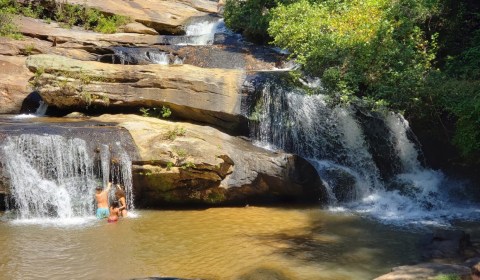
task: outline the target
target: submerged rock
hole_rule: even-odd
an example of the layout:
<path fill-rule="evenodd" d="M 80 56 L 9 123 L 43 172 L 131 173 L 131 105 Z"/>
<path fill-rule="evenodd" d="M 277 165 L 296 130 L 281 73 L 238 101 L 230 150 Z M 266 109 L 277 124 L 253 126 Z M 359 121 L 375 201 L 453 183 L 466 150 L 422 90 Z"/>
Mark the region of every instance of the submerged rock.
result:
<path fill-rule="evenodd" d="M 470 279 L 471 272 L 470 268 L 464 266 L 449 264 L 424 263 L 410 266 L 401 266 L 393 268 L 391 272 L 376 278 L 373 280 L 430 280 L 437 279 L 439 276 L 444 275 L 457 276 L 461 279 Z"/>
<path fill-rule="evenodd" d="M 459 261 L 464 259 L 464 253 L 471 245 L 470 240 L 470 236 L 463 231 L 459 230 L 437 230 L 432 233 L 424 236 L 420 244 L 423 248 L 422 257 L 426 260 L 438 260 L 440 259 L 454 261 Z"/>
<path fill-rule="evenodd" d="M 275 202 L 296 200 L 306 202 L 325 202 L 325 190 L 315 169 L 306 160 L 291 154 L 271 152 L 260 148 L 241 138 L 230 136 L 213 128 L 186 123 L 175 123 L 162 120 L 131 115 L 103 115 L 92 119 L 97 121 L 114 122 L 130 131 L 139 151 L 140 159 L 133 162 L 133 178 L 137 201 L 140 207 L 161 207 L 167 205 L 181 205 L 204 204 L 210 205 L 243 204 L 258 202 Z"/>

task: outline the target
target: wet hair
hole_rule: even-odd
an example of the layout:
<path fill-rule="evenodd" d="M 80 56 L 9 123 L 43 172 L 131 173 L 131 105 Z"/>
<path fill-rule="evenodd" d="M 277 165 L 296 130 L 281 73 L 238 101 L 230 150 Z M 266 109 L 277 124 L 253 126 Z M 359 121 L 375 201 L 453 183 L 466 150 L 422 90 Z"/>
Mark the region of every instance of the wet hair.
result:
<path fill-rule="evenodd" d="M 115 191 L 115 195 L 117 199 L 122 198 L 120 197 L 124 197 L 126 196 L 124 191 L 122 189 L 118 189 Z"/>
<path fill-rule="evenodd" d="M 96 189 L 96 191 L 102 191 L 103 189 L 103 187 L 101 186 L 97 186 Z"/>
<path fill-rule="evenodd" d="M 116 201 L 115 201 L 111 203 L 110 206 L 110 207 L 114 208 L 118 208 L 119 206 L 118 202 Z"/>

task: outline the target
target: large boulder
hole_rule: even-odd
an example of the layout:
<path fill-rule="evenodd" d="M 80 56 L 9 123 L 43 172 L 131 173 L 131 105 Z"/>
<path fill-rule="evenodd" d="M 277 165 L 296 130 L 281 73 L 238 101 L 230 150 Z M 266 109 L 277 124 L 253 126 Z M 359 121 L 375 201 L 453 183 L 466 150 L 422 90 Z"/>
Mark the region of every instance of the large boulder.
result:
<path fill-rule="evenodd" d="M 161 65 L 120 65 L 81 61 L 53 55 L 33 55 L 28 57 L 26 64 L 31 71 L 37 73 L 34 83 L 43 99 L 48 104 L 65 110 L 76 111 L 87 109 L 101 111 L 117 109 L 138 111 L 140 107 L 157 107 L 168 106 L 175 117 L 202 122 L 225 128 L 231 131 L 240 131 L 245 129 L 246 121 L 240 111 L 240 99 L 239 88 L 243 80 L 243 72 L 238 70 L 216 69 L 204 69 L 188 65 L 165 66 Z"/>
<path fill-rule="evenodd" d="M 326 198 L 324 188 L 316 171 L 307 161 L 292 154 L 271 152 L 252 145 L 249 141 L 228 135 L 214 128 L 186 123 L 171 122 L 158 119 L 129 115 L 103 115 L 92 120 L 103 122 L 114 122 L 130 131 L 139 152 L 139 160 L 133 162 L 133 177 L 137 203 L 142 207 L 159 207 L 172 204 L 210 204 L 214 205 L 233 204 L 241 204 L 270 201 L 297 200 L 307 202 L 324 202 Z"/>
<path fill-rule="evenodd" d="M 132 19 L 156 30 L 161 33 L 179 33 L 183 32 L 184 24 L 192 17 L 204 16 L 208 13 L 216 13 L 217 9 L 217 3 L 212 1 L 204 0 L 163 1 L 145 0 L 69 0 L 68 3 L 72 4 L 85 5 L 89 7 L 95 8 L 106 13 L 126 16 Z"/>
<path fill-rule="evenodd" d="M 21 109 L 23 101 L 31 91 L 28 82 L 33 75 L 28 70 L 25 64 L 26 57 L 17 57 L 0 55 L 0 114 L 15 113 L 19 113 Z"/>

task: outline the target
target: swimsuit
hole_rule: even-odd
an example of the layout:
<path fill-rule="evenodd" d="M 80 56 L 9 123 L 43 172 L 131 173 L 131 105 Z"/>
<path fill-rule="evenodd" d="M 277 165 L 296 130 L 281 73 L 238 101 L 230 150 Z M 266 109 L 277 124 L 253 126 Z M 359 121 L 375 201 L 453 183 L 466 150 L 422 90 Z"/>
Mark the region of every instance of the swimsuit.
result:
<path fill-rule="evenodd" d="M 98 208 L 96 212 L 96 217 L 99 219 L 108 218 L 109 214 L 109 209 L 107 208 Z"/>
<path fill-rule="evenodd" d="M 110 219 L 110 217 L 107 221 L 109 222 L 107 223 L 113 223 L 118 221 L 118 219 Z"/>

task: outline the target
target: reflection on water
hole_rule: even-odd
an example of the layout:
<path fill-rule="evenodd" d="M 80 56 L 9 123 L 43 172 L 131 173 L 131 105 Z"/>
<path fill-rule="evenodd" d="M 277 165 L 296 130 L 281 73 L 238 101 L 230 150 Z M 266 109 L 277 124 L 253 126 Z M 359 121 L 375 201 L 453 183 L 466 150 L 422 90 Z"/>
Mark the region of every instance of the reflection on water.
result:
<path fill-rule="evenodd" d="M 0 223 L 0 279 L 126 279 L 151 276 L 173 276 L 189 278 L 250 280 L 255 279 L 370 279 L 388 271 L 391 267 L 418 261 L 415 243 L 420 233 L 410 233 L 382 225 L 350 215 L 334 214 L 316 209 L 291 209 L 249 207 L 245 208 L 220 208 L 203 210 L 161 211 L 138 211 L 137 218 L 126 218 L 115 224 L 109 224 L 105 221 L 91 221 L 78 225 L 57 226 L 20 223 L 4 219 Z"/>

